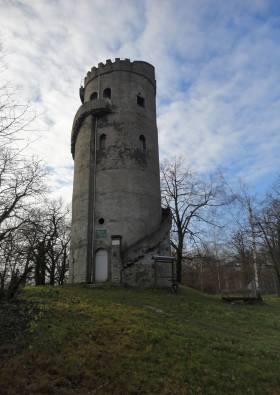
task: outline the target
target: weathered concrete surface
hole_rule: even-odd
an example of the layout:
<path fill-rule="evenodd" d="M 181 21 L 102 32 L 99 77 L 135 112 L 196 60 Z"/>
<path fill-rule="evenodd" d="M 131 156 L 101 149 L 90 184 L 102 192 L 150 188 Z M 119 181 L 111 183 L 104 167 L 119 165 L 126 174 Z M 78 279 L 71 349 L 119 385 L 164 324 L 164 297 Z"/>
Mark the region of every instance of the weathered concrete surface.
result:
<path fill-rule="evenodd" d="M 106 99 L 99 99 L 87 102 L 81 105 L 75 116 L 72 129 L 71 138 L 71 151 L 74 160 L 75 150 L 75 146 L 77 137 L 83 122 L 88 116 L 93 115 L 99 115 L 105 114 L 111 111 L 111 105 L 110 100 Z"/>
<path fill-rule="evenodd" d="M 170 242 L 169 238 L 172 219 L 170 210 L 163 210 L 162 221 L 158 229 L 151 234 L 148 235 L 127 249 L 123 251 L 122 261 L 123 273 L 122 277 L 124 285 L 128 285 L 133 287 L 137 286 L 148 287 L 166 287 L 171 286 L 172 270 L 172 266 L 168 263 L 158 263 L 156 267 L 153 258 L 156 255 L 160 255 L 169 256 L 171 252 L 170 249 Z"/>
<path fill-rule="evenodd" d="M 155 101 L 156 85 L 153 66 L 145 62 L 124 60 L 115 62 L 107 61 L 106 65 L 100 64 L 98 68 L 93 68 L 87 75 L 82 96 L 84 103 L 77 112 L 73 125 L 71 148 L 75 161 L 73 195 L 72 239 L 71 250 L 73 259 L 71 273 L 71 282 L 94 282 L 94 254 L 100 248 L 107 249 L 109 258 L 109 280 L 122 281 L 128 284 L 137 285 L 136 276 L 125 275 L 124 262 L 120 262 L 120 275 L 116 273 L 116 261 L 112 257 L 112 236 L 121 235 L 121 251 L 122 257 L 134 245 L 150 236 L 154 240 L 158 234 L 158 242 L 150 246 L 149 254 L 144 252 L 147 258 L 140 262 L 150 265 L 150 258 L 153 248 L 157 253 L 166 255 L 166 250 L 170 249 L 169 242 L 169 229 L 162 233 L 161 228 L 163 223 L 161 205 L 158 148 L 158 138 L 156 120 L 156 105 Z M 106 88 L 111 88 L 111 98 L 103 99 L 103 93 Z M 144 107 L 137 103 L 137 95 L 145 100 Z M 139 250 L 145 251 L 146 246 L 138 246 Z M 133 270 L 130 266 L 130 271 L 137 271 L 135 264 Z M 99 99 L 91 100 L 93 94 Z M 147 269 L 147 277 L 151 274 Z M 143 145 L 143 135 L 145 140 Z"/>

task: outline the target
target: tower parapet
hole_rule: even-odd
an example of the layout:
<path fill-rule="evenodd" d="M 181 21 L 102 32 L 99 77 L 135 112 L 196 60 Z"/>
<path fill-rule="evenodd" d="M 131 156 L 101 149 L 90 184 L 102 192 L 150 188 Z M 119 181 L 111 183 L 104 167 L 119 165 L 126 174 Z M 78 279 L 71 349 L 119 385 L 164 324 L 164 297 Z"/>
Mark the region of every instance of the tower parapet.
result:
<path fill-rule="evenodd" d="M 153 86 L 156 90 L 156 86 L 155 73 L 154 66 L 144 61 L 131 61 L 127 58 L 123 60 L 119 58 L 115 58 L 114 62 L 110 59 L 106 59 L 106 63 L 100 62 L 97 67 L 92 67 L 90 71 L 87 74 L 84 80 L 84 87 L 86 88 L 87 84 L 94 79 L 100 76 L 108 73 L 117 72 L 123 71 L 137 74 L 147 79 Z"/>

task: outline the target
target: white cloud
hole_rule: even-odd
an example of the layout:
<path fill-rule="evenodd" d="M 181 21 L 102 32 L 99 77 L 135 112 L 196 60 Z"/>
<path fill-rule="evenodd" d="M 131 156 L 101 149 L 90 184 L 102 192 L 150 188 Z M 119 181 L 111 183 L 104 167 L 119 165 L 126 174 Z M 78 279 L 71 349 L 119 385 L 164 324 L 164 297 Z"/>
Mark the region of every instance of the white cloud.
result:
<path fill-rule="evenodd" d="M 8 52 L 9 67 L 6 77 L 20 87 L 24 97 L 32 100 L 40 116 L 36 123 L 42 137 L 32 145 L 32 151 L 44 159 L 53 170 L 51 183 L 57 195 L 62 195 L 70 201 L 72 185 L 72 159 L 70 153 L 70 135 L 73 118 L 80 104 L 78 90 L 81 79 L 92 66 L 108 58 L 127 57 L 149 61 L 156 66 L 158 88 L 158 120 L 161 158 L 182 154 L 198 171 L 213 171 L 217 166 L 232 169 L 232 176 L 246 176 L 255 182 L 263 176 L 275 174 L 279 166 L 279 69 L 280 57 L 278 48 L 279 30 L 276 17 L 270 11 L 268 1 L 237 0 L 232 2 L 204 0 L 175 1 L 155 0 L 138 1 L 134 0 L 121 1 L 81 0 L 54 1 L 0 0 L 1 11 L 0 22 L 2 39 Z"/>

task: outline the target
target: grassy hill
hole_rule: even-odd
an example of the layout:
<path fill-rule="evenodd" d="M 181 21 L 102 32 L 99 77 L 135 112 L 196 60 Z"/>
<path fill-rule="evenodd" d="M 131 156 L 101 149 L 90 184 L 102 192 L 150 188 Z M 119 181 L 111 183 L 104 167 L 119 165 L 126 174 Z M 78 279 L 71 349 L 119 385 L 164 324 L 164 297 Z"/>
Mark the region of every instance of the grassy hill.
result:
<path fill-rule="evenodd" d="M 161 290 L 139 290 L 108 288 L 94 288 L 67 286 L 59 288 L 43 287 L 25 289 L 17 303 L 0 303 L 0 394 L 7 394 L 198 394 L 280 394 L 280 299 L 267 297 L 263 305 L 227 305 L 215 297 L 206 296 L 189 289 L 183 289 L 177 296 Z"/>

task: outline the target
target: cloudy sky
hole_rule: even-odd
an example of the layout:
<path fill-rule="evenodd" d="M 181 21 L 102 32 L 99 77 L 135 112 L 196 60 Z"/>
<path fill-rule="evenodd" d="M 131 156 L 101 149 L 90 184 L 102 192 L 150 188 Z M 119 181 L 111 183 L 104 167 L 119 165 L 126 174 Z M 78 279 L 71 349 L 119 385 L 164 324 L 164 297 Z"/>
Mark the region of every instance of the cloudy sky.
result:
<path fill-rule="evenodd" d="M 280 169 L 280 4 L 278 0 L 80 0 L 0 0 L 0 40 L 4 47 L 8 69 L 4 77 L 20 88 L 20 97 L 31 102 L 39 116 L 36 122 L 36 138 L 29 150 L 45 160 L 52 174 L 52 187 L 56 196 L 63 196 L 67 202 L 71 200 L 73 164 L 70 152 L 70 135 L 73 118 L 80 104 L 78 92 L 81 80 L 92 66 L 107 59 L 116 57 L 147 61 L 155 65 L 157 81 L 157 103 L 160 155 L 162 159 L 181 154 L 192 168 L 202 173 L 210 173 L 221 168 L 230 181 L 234 183 L 240 178 L 249 183 L 255 191 L 262 192 L 273 182 Z"/>

